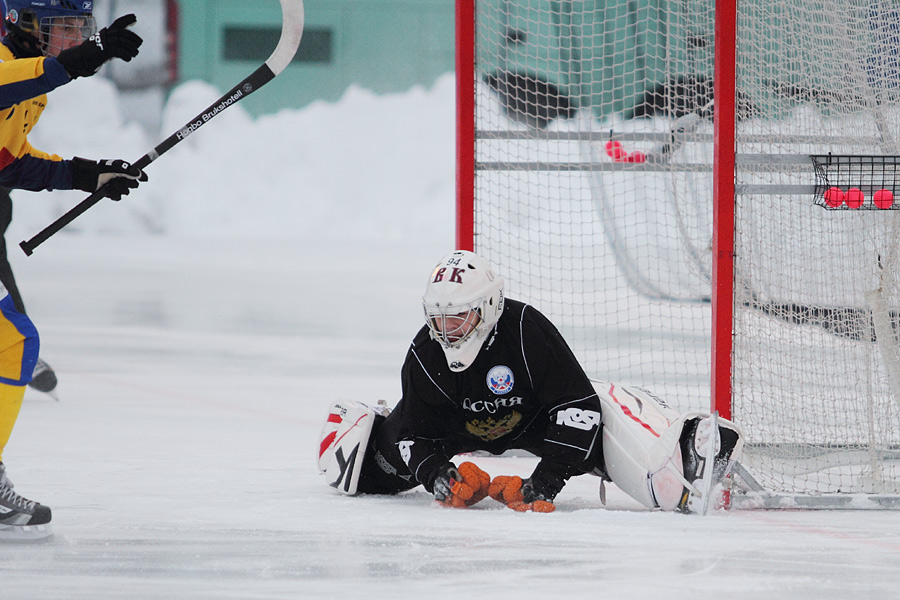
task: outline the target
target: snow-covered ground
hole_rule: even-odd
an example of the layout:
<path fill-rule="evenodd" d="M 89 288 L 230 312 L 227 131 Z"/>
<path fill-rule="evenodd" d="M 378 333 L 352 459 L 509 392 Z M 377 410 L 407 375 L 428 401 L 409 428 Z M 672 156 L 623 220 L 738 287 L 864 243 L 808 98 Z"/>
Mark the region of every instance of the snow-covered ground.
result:
<path fill-rule="evenodd" d="M 419 303 L 428 270 L 453 244 L 453 81 L 445 77 L 433 88 L 384 98 L 353 89 L 338 103 L 252 120 L 235 106 L 148 168 L 151 181 L 121 203 L 103 202 L 26 258 L 15 248 L 83 195 L 17 193 L 14 225 L 7 237 L 25 301 L 42 334 L 43 353 L 60 375 L 59 402 L 30 390 L 4 460 L 19 492 L 53 507 L 55 538 L 43 544 L 0 544 L 0 596 L 3 600 L 295 598 L 621 598 L 696 598 L 889 599 L 900 595 L 900 514 L 893 512 L 720 512 L 706 518 L 643 511 L 614 488 L 606 509 L 599 504 L 597 479 L 586 476 L 570 481 L 551 515 L 514 513 L 489 499 L 466 511 L 439 508 L 421 488 L 398 497 L 339 497 L 318 475 L 313 458 L 327 404 L 335 398 L 396 401 L 399 393 L 399 366 L 422 317 Z M 65 155 L 137 158 L 157 142 L 116 118 L 116 95 L 100 81 L 81 80 L 56 92 L 32 140 L 37 147 Z M 166 111 L 165 136 L 207 106 L 219 93 L 193 82 L 177 90 Z M 533 458 L 476 458 L 490 474 L 528 474 Z"/>

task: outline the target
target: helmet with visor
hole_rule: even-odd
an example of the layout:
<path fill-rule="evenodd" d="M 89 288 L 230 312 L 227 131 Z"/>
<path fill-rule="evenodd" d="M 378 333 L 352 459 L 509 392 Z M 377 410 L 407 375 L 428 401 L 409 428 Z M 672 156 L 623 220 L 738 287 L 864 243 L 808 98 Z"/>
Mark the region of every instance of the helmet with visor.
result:
<path fill-rule="evenodd" d="M 447 254 L 432 271 L 423 299 L 423 307 L 431 338 L 441 345 L 451 371 L 462 371 L 472 364 L 498 320 L 503 310 L 503 280 L 496 275 L 488 262 L 473 252 L 458 250 Z"/>
<path fill-rule="evenodd" d="M 8 34 L 14 37 L 17 42 L 38 55 L 57 56 L 61 51 L 80 44 L 96 32 L 92 0 L 5 0 L 5 25 Z"/>

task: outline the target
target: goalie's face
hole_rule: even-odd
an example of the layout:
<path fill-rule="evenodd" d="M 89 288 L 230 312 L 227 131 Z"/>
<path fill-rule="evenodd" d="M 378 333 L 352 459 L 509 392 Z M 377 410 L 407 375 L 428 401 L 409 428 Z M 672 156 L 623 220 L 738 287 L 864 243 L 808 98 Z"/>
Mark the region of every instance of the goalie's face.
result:
<path fill-rule="evenodd" d="M 471 336 L 476 330 L 482 319 L 477 309 L 472 309 L 454 314 L 428 313 L 428 325 L 434 338 L 446 347 L 454 347 L 458 346 Z"/>

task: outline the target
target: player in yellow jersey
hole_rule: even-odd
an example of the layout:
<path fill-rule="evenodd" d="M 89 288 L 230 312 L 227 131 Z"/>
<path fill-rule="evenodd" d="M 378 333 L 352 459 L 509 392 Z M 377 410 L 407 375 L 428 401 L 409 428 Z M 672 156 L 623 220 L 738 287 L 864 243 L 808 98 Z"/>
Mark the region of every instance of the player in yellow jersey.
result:
<path fill-rule="evenodd" d="M 142 170 L 123 160 L 91 160 L 77 157 L 69 159 L 35 149 L 27 138 L 47 104 L 47 93 L 77 78 L 94 75 L 106 61 L 116 58 L 129 61 L 138 54 L 142 39 L 129 29 L 136 21 L 134 14 L 121 17 L 105 28 L 95 32 L 92 0 L 0 0 L 4 19 L 5 33 L 0 44 L 0 187 L 30 190 L 78 189 L 91 193 L 103 188 L 104 196 L 117 200 L 147 179 Z M 14 298 L 2 287 L 0 305 L 0 457 L 17 418 L 25 387 L 31 379 L 38 361 L 38 335 L 30 320 L 15 305 Z M 35 535 L 35 528 L 47 532 L 51 509 L 18 496 L 9 482 L 4 465 L 0 461 L 0 536 Z"/>

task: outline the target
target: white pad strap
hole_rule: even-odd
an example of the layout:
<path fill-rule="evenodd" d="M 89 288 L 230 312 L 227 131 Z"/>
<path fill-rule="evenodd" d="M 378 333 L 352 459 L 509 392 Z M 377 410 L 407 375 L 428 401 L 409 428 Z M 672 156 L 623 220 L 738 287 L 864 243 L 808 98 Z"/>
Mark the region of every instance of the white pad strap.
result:
<path fill-rule="evenodd" d="M 704 515 L 708 514 L 710 507 L 710 502 L 714 483 L 713 474 L 714 469 L 710 466 L 715 458 L 718 451 L 718 447 L 721 445 L 718 424 L 718 412 L 713 412 L 707 420 L 700 423 L 707 429 L 706 434 L 707 438 L 701 453 L 705 458 L 707 464 L 703 471 L 703 475 L 698 486 L 700 489 L 700 505 L 697 511 L 698 514 Z"/>

